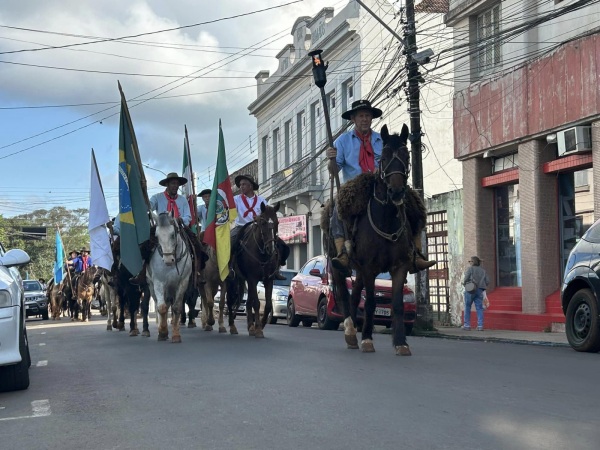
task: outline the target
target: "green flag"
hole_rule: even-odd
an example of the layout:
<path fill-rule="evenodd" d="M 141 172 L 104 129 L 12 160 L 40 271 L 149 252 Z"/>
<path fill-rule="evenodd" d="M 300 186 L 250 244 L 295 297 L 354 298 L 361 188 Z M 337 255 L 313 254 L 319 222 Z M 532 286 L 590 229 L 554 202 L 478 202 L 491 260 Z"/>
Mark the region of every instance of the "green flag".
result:
<path fill-rule="evenodd" d="M 136 157 L 138 153 L 136 138 L 124 95 L 121 90 L 121 106 L 119 136 L 119 208 L 120 230 L 120 257 L 122 263 L 132 275 L 136 275 L 141 271 L 143 263 L 139 245 L 149 239 L 150 233 L 150 225 L 148 213 L 148 204 L 146 203 L 144 190 L 142 186 L 143 174 L 141 167 Z"/>

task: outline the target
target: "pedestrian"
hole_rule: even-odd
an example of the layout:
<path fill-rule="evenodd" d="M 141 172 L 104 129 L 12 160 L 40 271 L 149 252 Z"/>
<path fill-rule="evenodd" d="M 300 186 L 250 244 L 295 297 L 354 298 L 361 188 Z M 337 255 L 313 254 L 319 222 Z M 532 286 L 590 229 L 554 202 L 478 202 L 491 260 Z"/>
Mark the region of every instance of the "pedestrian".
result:
<path fill-rule="evenodd" d="M 377 171 L 383 147 L 383 141 L 380 134 L 371 129 L 373 119 L 381 117 L 383 111 L 372 106 L 368 100 L 359 100 L 352 103 L 352 108 L 342 114 L 342 118 L 351 121 L 354 125 L 353 129 L 344 133 L 335 140 L 334 147 L 328 147 L 326 155 L 330 158 L 329 169 L 332 173 L 343 172 L 343 182 L 347 182 L 363 173 Z M 345 237 L 343 221 L 338 217 L 336 203 L 331 219 L 331 229 L 337 254 L 332 260 L 332 266 L 345 273 L 349 270 L 349 260 L 346 248 L 351 247 L 351 242 Z M 410 269 L 410 273 L 415 273 L 433 266 L 437 261 L 428 261 L 421 251 L 421 236 L 419 231 L 413 234 L 413 263 Z"/>
<path fill-rule="evenodd" d="M 489 278 L 486 272 L 481 266 L 482 260 L 476 256 L 472 256 L 469 261 L 470 265 L 465 272 L 462 283 L 464 287 L 470 282 L 474 283 L 475 290 L 470 293 L 465 287 L 464 296 L 465 300 L 464 323 L 463 330 L 471 330 L 470 319 L 472 303 L 475 303 L 477 318 L 477 331 L 484 331 L 484 315 L 483 298 L 484 292 L 489 284 Z"/>

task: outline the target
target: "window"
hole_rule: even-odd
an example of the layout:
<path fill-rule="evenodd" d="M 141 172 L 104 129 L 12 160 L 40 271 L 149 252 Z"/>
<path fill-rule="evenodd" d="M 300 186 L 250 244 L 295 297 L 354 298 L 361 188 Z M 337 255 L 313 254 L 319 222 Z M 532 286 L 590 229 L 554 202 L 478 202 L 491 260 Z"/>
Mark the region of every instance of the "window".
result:
<path fill-rule="evenodd" d="M 495 173 L 509 169 L 518 167 L 518 153 L 508 155 L 504 156 L 495 158 L 493 158 L 492 163 L 492 172 Z"/>
<path fill-rule="evenodd" d="M 292 125 L 291 120 L 288 120 L 284 126 L 284 164 L 286 168 L 290 166 L 290 154 L 291 150 L 290 145 L 291 134 L 292 130 L 291 131 Z"/>
<path fill-rule="evenodd" d="M 264 182 L 268 179 L 267 164 L 267 144 L 268 138 L 269 137 L 265 136 L 262 139 L 261 156 L 262 162 L 261 167 L 262 165 L 262 175 L 263 177 L 262 182 Z"/>
<path fill-rule="evenodd" d="M 298 160 L 302 158 L 303 152 L 304 135 L 305 131 L 305 116 L 304 111 L 297 114 L 296 121 L 296 136 L 297 158 Z"/>
<path fill-rule="evenodd" d="M 352 84 L 352 80 L 351 78 L 346 81 L 342 83 L 341 95 L 341 99 L 342 103 L 341 105 L 342 111 L 347 111 L 351 103 L 353 94 Z"/>
<path fill-rule="evenodd" d="M 520 209 L 519 190 L 519 184 L 503 186 L 495 188 L 496 214 L 497 268 L 498 266 L 497 281 L 498 286 L 522 286 L 521 267 Z"/>
<path fill-rule="evenodd" d="M 500 27 L 500 5 L 497 5 L 476 17 L 476 36 L 478 49 L 477 58 L 478 74 L 480 75 L 491 70 L 500 65 L 501 59 L 501 45 L 499 37 Z"/>
<path fill-rule="evenodd" d="M 319 273 L 324 273 L 325 271 L 325 264 L 323 260 L 319 258 L 317 258 L 316 263 L 314 267 L 314 269 L 317 269 L 321 272 Z"/>
<path fill-rule="evenodd" d="M 279 141 L 279 128 L 278 128 L 273 131 L 273 146 L 272 150 L 273 166 L 273 173 L 277 172 L 278 170 L 278 163 Z"/>
<path fill-rule="evenodd" d="M 301 274 L 305 275 L 309 275 L 309 272 L 315 265 L 316 260 L 309 260 L 301 270 Z"/>

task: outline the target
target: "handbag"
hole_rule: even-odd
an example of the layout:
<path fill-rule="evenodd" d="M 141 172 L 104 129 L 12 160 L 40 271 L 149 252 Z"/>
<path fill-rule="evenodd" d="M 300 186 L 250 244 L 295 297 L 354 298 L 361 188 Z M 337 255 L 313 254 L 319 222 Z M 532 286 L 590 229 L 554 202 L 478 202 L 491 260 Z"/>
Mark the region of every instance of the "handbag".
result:
<path fill-rule="evenodd" d="M 476 292 L 478 288 L 476 284 L 471 280 L 466 283 L 465 284 L 465 289 L 467 293 L 472 294 L 476 293 Z"/>
<path fill-rule="evenodd" d="M 485 310 L 489 309 L 490 305 L 490 303 L 489 299 L 485 290 L 483 292 L 483 309 Z"/>

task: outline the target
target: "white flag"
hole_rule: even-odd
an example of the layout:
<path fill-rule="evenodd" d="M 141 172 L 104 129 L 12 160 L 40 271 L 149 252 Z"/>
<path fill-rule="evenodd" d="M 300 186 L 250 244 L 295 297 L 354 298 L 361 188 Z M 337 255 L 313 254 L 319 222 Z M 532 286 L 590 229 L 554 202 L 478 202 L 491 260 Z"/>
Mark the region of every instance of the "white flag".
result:
<path fill-rule="evenodd" d="M 109 235 L 105 226 L 110 220 L 102 187 L 97 167 L 93 149 L 92 148 L 91 161 L 91 173 L 90 196 L 89 219 L 88 229 L 90 237 L 90 246 L 92 262 L 95 265 L 110 271 L 114 262 Z"/>

